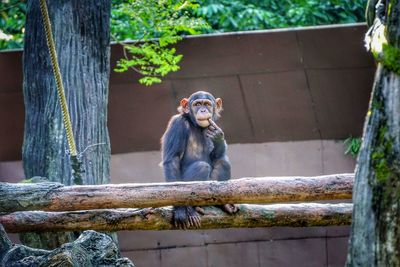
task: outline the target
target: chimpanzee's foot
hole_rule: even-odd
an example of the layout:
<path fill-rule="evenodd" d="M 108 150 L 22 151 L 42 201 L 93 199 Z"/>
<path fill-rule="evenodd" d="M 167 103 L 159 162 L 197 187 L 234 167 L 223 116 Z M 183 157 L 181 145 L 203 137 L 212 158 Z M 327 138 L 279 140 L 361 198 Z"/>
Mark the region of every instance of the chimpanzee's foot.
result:
<path fill-rule="evenodd" d="M 228 213 L 229 214 L 233 214 L 239 211 L 239 207 L 235 204 L 226 204 L 218 206 L 220 208 L 224 211 Z"/>
<path fill-rule="evenodd" d="M 194 207 L 197 212 L 201 215 L 205 215 L 205 211 L 202 207 L 198 206 Z"/>
<path fill-rule="evenodd" d="M 187 206 L 187 219 L 189 223 L 189 227 L 200 228 L 201 224 L 201 220 L 199 212 L 204 214 L 204 210 L 199 207 L 197 207 Z"/>
<path fill-rule="evenodd" d="M 204 210 L 203 209 L 199 207 L 185 206 L 174 206 L 173 211 L 173 223 L 176 228 L 185 229 L 183 230 L 190 228 L 198 228 L 202 225 L 201 224 L 200 214 L 204 214 Z"/>

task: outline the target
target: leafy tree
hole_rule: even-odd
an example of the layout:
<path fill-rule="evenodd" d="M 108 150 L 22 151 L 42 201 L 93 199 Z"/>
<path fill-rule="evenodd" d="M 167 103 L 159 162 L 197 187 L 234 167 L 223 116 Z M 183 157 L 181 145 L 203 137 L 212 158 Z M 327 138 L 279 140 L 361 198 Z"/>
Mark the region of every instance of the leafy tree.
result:
<path fill-rule="evenodd" d="M 182 39 L 185 34 L 199 34 L 203 30 L 209 28 L 202 18 L 195 18 L 190 15 L 198 6 L 187 0 L 130 0 L 128 1 L 113 1 L 111 30 L 115 40 L 131 40 L 131 42 L 123 44 L 124 50 L 130 52 L 125 54 L 125 58 L 119 60 L 117 67 L 115 71 L 122 72 L 131 68 L 145 76 L 139 80 L 146 85 L 161 82 L 161 78 L 170 72 L 179 70 L 179 63 L 183 56 L 176 53 L 176 49 L 172 46 Z"/>
<path fill-rule="evenodd" d="M 9 1 L 0 0 L 0 49 L 8 49 L 21 48 L 23 43 L 24 28 L 25 20 L 26 6 L 25 2 L 19 1 L 7 2 Z"/>
<path fill-rule="evenodd" d="M 201 7 L 194 14 L 205 19 L 212 27 L 212 31 L 219 31 L 223 32 L 230 31 L 256 30 L 289 27 L 305 26 L 329 24 L 348 23 L 361 22 L 365 21 L 364 16 L 364 10 L 367 0 L 329 0 L 325 1 L 309 0 L 236 0 L 232 1 L 228 0 L 200 0 L 199 2 Z"/>

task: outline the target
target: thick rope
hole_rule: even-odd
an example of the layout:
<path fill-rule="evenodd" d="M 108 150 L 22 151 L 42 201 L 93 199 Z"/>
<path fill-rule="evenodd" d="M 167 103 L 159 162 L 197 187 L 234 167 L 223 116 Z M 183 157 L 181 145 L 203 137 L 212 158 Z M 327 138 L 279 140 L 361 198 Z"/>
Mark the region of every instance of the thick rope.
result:
<path fill-rule="evenodd" d="M 81 163 L 78 158 L 78 154 L 73 133 L 72 126 L 65 95 L 64 90 L 61 73 L 58 62 L 56 50 L 51 28 L 51 24 L 47 7 L 46 0 L 40 0 L 40 7 L 43 20 L 43 24 L 45 32 L 46 40 L 51 60 L 52 67 L 53 73 L 55 78 L 57 91 L 62 113 L 62 117 L 66 133 L 69 149 L 72 171 L 74 178 L 74 184 L 82 184 L 81 171 Z"/>

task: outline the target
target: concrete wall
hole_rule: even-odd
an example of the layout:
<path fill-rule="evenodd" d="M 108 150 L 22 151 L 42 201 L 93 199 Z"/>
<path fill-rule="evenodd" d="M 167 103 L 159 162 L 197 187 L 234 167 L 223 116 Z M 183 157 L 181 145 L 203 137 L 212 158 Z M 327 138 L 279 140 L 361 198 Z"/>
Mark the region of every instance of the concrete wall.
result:
<path fill-rule="evenodd" d="M 348 227 L 315 227 L 313 228 L 268 228 L 240 229 L 231 229 L 203 231 L 187 231 L 183 234 L 178 235 L 174 232 L 157 233 L 151 232 L 121 232 L 120 236 L 128 237 L 120 241 L 120 245 L 130 250 L 123 251 L 123 255 L 132 258 L 137 266 L 168 267 L 166 266 L 217 267 L 260 267 L 264 266 L 273 267 L 301 267 L 344 266 L 347 249 Z M 151 247 L 141 246 L 150 243 Z"/>
<path fill-rule="evenodd" d="M 187 38 L 179 44 L 178 51 L 184 54 L 181 66 L 181 70 L 168 76 L 163 84 L 146 87 L 138 84 L 138 75 L 132 72 L 120 73 L 111 72 L 110 81 L 109 110 L 109 129 L 113 154 L 158 150 L 160 138 L 171 115 L 175 113 L 179 100 L 197 90 L 207 90 L 224 100 L 224 109 L 223 116 L 219 123 L 223 128 L 230 143 L 252 143 L 275 142 L 327 139 L 343 139 L 351 135 L 355 136 L 360 135 L 368 103 L 374 71 L 373 60 L 363 47 L 363 35 L 366 30 L 365 24 L 309 28 L 292 30 L 288 29 L 278 30 L 203 36 Z M 21 160 L 24 117 L 22 85 L 21 51 L 0 53 L 0 122 L 0 161 Z M 112 68 L 123 55 L 120 45 L 113 45 L 111 51 Z"/>
<path fill-rule="evenodd" d="M 344 156 L 344 146 L 342 140 L 312 140 L 308 141 L 284 142 L 274 142 L 255 144 L 229 144 L 228 154 L 232 165 L 232 178 L 272 176 L 307 176 L 340 173 L 353 172 L 355 163 L 354 159 L 349 156 Z M 146 152 L 137 152 L 121 154 L 113 154 L 111 158 L 111 175 L 113 183 L 154 182 L 164 182 L 161 166 L 159 167 L 161 156 L 159 151 L 148 151 Z M 0 163 L 0 182 L 19 182 L 24 176 L 21 161 L 4 161 Z"/>

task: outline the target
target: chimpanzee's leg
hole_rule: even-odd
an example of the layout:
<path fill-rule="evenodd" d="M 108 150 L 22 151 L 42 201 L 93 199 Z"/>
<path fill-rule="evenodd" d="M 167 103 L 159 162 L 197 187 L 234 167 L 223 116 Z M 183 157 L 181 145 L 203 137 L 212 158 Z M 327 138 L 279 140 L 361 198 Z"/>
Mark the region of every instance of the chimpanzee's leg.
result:
<path fill-rule="evenodd" d="M 183 181 L 205 181 L 209 179 L 211 172 L 212 168 L 211 165 L 204 161 L 197 161 L 188 166 L 187 168 L 183 169 L 182 178 Z"/>
<path fill-rule="evenodd" d="M 191 227 L 196 227 L 196 228 L 200 227 L 200 214 L 196 211 L 196 207 L 188 206 L 175 206 L 173 212 L 174 216 L 173 220 L 175 226 L 184 229 Z M 211 165 L 206 162 L 202 161 L 197 161 L 182 170 L 182 180 L 186 182 L 189 181 L 205 181 L 209 179 L 211 171 Z"/>
<path fill-rule="evenodd" d="M 231 166 L 229 160 L 227 156 L 224 157 L 216 160 L 215 160 L 213 164 L 213 169 L 211 175 L 211 179 L 215 179 L 219 181 L 225 181 L 230 179 L 231 177 Z M 238 210 L 238 209 L 237 205 L 233 204 L 225 204 L 223 205 L 218 205 L 217 207 L 221 208 L 221 209 L 230 214 L 235 214 Z"/>
<path fill-rule="evenodd" d="M 218 159 L 213 162 L 213 168 L 211 174 L 211 179 L 221 181 L 225 181 L 230 179 L 231 177 L 231 166 L 228 157 L 225 156 L 224 158 Z"/>

